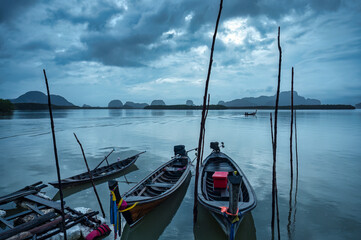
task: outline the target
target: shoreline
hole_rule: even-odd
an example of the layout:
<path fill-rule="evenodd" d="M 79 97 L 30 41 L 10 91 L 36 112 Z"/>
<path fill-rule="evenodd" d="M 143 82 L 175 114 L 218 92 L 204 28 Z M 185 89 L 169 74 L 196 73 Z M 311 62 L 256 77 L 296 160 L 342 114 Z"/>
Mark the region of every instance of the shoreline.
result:
<path fill-rule="evenodd" d="M 199 105 L 195 106 L 183 105 L 176 105 L 154 106 L 148 106 L 144 108 L 136 108 L 124 107 L 120 108 L 98 107 L 90 107 L 68 106 L 62 106 L 52 105 L 53 110 L 60 109 L 134 109 L 157 110 L 201 110 L 203 106 Z M 324 105 L 295 105 L 294 108 L 296 110 L 353 110 L 357 108 L 351 105 L 337 104 L 326 104 Z M 275 106 L 257 106 L 235 107 L 228 107 L 221 105 L 209 105 L 209 110 L 220 110 L 237 109 L 242 110 L 240 109 L 261 110 L 273 110 Z M 14 103 L 15 110 L 48 110 L 47 104 L 27 103 Z M 279 110 L 287 110 L 291 109 L 291 106 L 279 106 Z"/>

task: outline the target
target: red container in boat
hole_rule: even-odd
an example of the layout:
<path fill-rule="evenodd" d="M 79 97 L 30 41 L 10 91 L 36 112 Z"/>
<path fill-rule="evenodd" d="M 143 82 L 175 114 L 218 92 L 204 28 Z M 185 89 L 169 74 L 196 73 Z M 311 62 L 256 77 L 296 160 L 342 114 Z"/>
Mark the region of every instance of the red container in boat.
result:
<path fill-rule="evenodd" d="M 212 175 L 214 188 L 221 188 L 225 189 L 227 187 L 228 179 L 227 181 L 228 172 L 216 172 Z"/>

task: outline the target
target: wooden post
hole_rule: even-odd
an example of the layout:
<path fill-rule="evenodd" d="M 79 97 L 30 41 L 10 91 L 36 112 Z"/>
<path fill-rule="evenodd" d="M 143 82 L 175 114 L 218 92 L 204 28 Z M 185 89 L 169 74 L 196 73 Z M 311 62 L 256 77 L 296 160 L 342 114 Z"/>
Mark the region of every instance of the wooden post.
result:
<path fill-rule="evenodd" d="M 230 195 L 229 200 L 229 212 L 233 214 L 236 214 L 238 209 L 239 200 L 240 192 L 240 186 L 242 179 L 243 178 L 239 175 L 233 176 L 235 175 L 230 175 L 232 176 L 228 176 L 229 186 L 229 191 Z"/>
<path fill-rule="evenodd" d="M 287 226 L 288 238 L 291 239 L 292 239 L 292 228 L 291 230 L 292 224 L 292 214 L 293 210 L 292 203 L 293 183 L 293 150 L 292 146 L 293 140 L 293 114 L 294 110 L 293 93 L 294 73 L 294 69 L 292 66 L 291 87 L 291 115 L 290 134 L 290 173 L 291 171 L 290 182 L 289 201 L 289 207 L 288 222 Z"/>
<path fill-rule="evenodd" d="M 280 87 L 281 73 L 282 51 L 280 44 L 280 27 L 278 27 L 278 41 L 279 59 L 278 80 L 276 99 L 275 112 L 274 132 L 273 141 L 273 167 L 272 188 L 272 216 L 271 225 L 272 235 L 272 239 L 274 239 L 274 234 L 275 216 L 275 212 L 276 210 L 277 217 L 277 221 L 278 239 L 280 239 L 279 215 L 277 186 L 276 163 L 277 141 L 277 133 L 278 113 L 279 99 Z"/>
<path fill-rule="evenodd" d="M 203 100 L 203 104 L 201 122 L 200 132 L 198 146 L 198 151 L 196 168 L 195 183 L 194 197 L 194 201 L 193 216 L 194 214 L 193 223 L 195 224 L 197 220 L 197 206 L 198 202 L 197 198 L 198 188 L 199 166 L 199 165 L 201 161 L 201 156 L 204 137 L 204 130 L 206 119 L 206 108 L 207 100 L 208 88 L 211 71 L 211 69 L 213 61 L 213 54 L 216 37 L 220 18 L 223 4 L 223 0 L 220 0 L 220 6 L 216 23 L 215 30 L 213 37 L 211 51 L 209 64 L 207 78 L 205 88 L 205 92 Z"/>
<path fill-rule="evenodd" d="M 56 140 L 55 135 L 54 124 L 52 112 L 51 103 L 50 92 L 48 84 L 48 82 L 46 74 L 45 69 L 43 69 L 47 91 L 48 99 L 48 105 L 50 118 L 51 124 L 53 143 L 54 151 L 57 174 L 57 175 L 59 187 L 59 191 L 61 203 L 61 207 L 62 225 L 62 230 L 64 234 L 64 240 L 67 240 L 67 236 L 66 232 L 65 223 L 64 202 L 61 180 L 60 170 L 58 157 L 57 152 Z"/>
<path fill-rule="evenodd" d="M 102 212 L 103 217 L 105 218 L 105 213 L 104 211 L 99 197 L 93 180 L 92 174 L 89 168 L 85 155 L 82 145 L 78 139 L 75 133 L 73 133 L 77 141 L 80 146 L 82 153 L 87 169 L 89 176 L 90 179 L 96 196 Z"/>
<path fill-rule="evenodd" d="M 99 164 L 94 168 L 94 170 L 98 168 L 104 161 L 106 161 L 108 166 L 109 166 L 109 164 L 107 158 L 114 152 L 114 148 Z"/>
<path fill-rule="evenodd" d="M 116 204 L 118 205 L 121 199 L 121 196 L 119 191 L 118 182 L 114 180 L 110 180 L 112 181 L 108 181 L 108 185 L 109 189 L 110 190 L 114 192 L 116 197 Z M 128 211 L 124 212 L 122 214 L 126 220 L 129 225 L 133 223 L 133 221 L 131 215 Z"/>

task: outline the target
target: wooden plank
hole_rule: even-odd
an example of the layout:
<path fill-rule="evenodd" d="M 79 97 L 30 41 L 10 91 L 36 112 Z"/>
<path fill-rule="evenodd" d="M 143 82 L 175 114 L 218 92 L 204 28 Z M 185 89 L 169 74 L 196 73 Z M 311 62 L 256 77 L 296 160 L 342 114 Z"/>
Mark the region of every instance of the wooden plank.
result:
<path fill-rule="evenodd" d="M 0 240 L 3 240 L 8 238 L 18 233 L 26 231 L 31 229 L 39 225 L 44 223 L 49 220 L 57 216 L 56 215 L 54 212 L 52 212 L 39 217 L 33 220 L 26 223 L 20 225 L 11 229 L 1 232 L 0 236 Z"/>
<path fill-rule="evenodd" d="M 31 201 L 39 204 L 44 205 L 48 207 L 53 208 L 56 210 L 61 211 L 61 204 L 58 202 L 51 201 L 37 196 L 35 195 L 28 195 L 30 196 L 25 196 L 24 198 Z"/>
<path fill-rule="evenodd" d="M 10 228 L 11 229 L 15 227 L 8 221 L 3 218 L 0 217 L 0 221 Z"/>
<path fill-rule="evenodd" d="M 38 192 L 38 191 L 33 189 L 31 190 L 23 190 L 19 192 L 17 192 L 4 196 L 0 198 L 0 205 L 8 203 L 17 199 L 28 195 L 33 194 Z"/>
<path fill-rule="evenodd" d="M 10 220 L 20 217 L 22 217 L 29 214 L 33 212 L 32 210 L 28 210 L 21 212 L 17 214 L 12 215 L 5 218 L 6 220 Z M 45 206 L 39 206 L 38 209 L 40 210 L 45 208 Z"/>
<path fill-rule="evenodd" d="M 37 213 L 42 216 L 43 215 L 45 214 L 41 211 L 40 210 L 37 206 L 34 206 L 30 204 L 26 204 L 27 207 Z"/>
<path fill-rule="evenodd" d="M 168 183 L 161 183 L 155 182 L 157 183 L 150 183 L 145 186 L 151 187 L 155 187 L 166 188 L 170 188 L 174 186 L 174 184 Z"/>
<path fill-rule="evenodd" d="M 47 185 L 41 183 L 43 182 L 38 182 L 36 183 L 25 187 L 17 191 L 4 196 L 1 196 L 0 199 L 0 205 L 8 203 L 24 196 L 32 194 L 39 192 L 42 188 L 46 187 Z M 39 186 L 36 186 L 40 184 L 43 184 Z"/>
<path fill-rule="evenodd" d="M 154 183 L 158 178 L 164 174 L 164 171 L 162 171 L 162 172 L 152 179 L 151 183 Z M 146 190 L 147 186 L 145 186 L 138 194 L 138 196 L 141 196 L 144 192 Z"/>

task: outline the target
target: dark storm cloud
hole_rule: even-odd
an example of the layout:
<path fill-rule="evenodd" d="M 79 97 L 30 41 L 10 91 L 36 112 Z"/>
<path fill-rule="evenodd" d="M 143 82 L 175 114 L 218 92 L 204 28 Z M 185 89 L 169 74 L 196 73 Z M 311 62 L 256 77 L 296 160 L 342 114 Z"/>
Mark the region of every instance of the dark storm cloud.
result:
<path fill-rule="evenodd" d="M 37 0 L 1 0 L 0 3 L 0 24 L 9 22 L 10 21 L 14 18 L 21 14 L 22 14 L 31 6 L 40 1 Z"/>
<path fill-rule="evenodd" d="M 110 19 L 113 15 L 118 14 L 123 12 L 123 9 L 118 7 L 115 5 L 104 2 L 105 3 L 101 2 L 103 3 L 92 7 L 92 14 L 76 14 L 70 13 L 68 8 L 52 9 L 48 10 L 49 17 L 42 22 L 45 24 L 49 24 L 51 25 L 56 23 L 59 21 L 67 21 L 73 24 L 88 24 L 88 30 L 101 32 L 105 27 L 106 22 Z"/>
<path fill-rule="evenodd" d="M 67 8 L 50 11 L 49 24 L 61 20 L 69 21 L 74 24 L 84 23 L 88 24 L 89 33 L 84 33 L 81 39 L 82 43 L 88 47 L 84 49 L 75 49 L 57 56 L 57 62 L 65 63 L 77 60 L 89 60 L 98 61 L 106 65 L 123 66 L 143 66 L 165 54 L 180 51 L 185 51 L 193 47 L 204 45 L 209 45 L 209 40 L 204 34 L 212 30 L 219 5 L 219 0 L 205 1 L 195 1 L 186 0 L 182 1 L 159 1 L 156 5 L 152 2 L 142 1 L 129 1 L 127 10 L 111 4 L 100 4 L 93 7 L 94 15 L 78 13 L 78 15 L 71 14 Z M 284 5 L 278 1 L 225 1 L 222 16 L 223 22 L 234 17 L 245 16 L 265 16 L 270 19 L 278 19 L 291 11 L 302 12 L 312 8 L 317 12 L 337 9 L 340 5 L 340 0 L 322 1 L 284 1 Z M 262 24 L 256 20 L 251 21 L 263 35 L 269 32 L 272 26 Z M 112 27 L 107 26 L 110 20 L 117 15 L 121 15 L 121 19 Z M 172 29 L 183 32 L 187 37 L 178 37 L 173 33 L 165 33 Z M 187 15 L 192 16 L 188 24 L 184 19 Z M 218 46 L 218 51 L 222 51 L 222 46 Z M 169 44 L 174 39 L 175 44 Z"/>
<path fill-rule="evenodd" d="M 52 47 L 48 42 L 39 40 L 35 40 L 37 41 L 31 41 L 26 43 L 19 48 L 25 51 L 29 51 L 44 50 L 51 50 L 52 48 Z"/>

